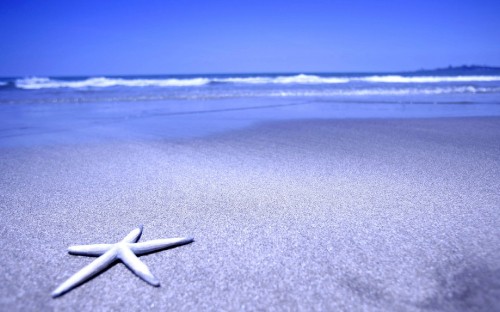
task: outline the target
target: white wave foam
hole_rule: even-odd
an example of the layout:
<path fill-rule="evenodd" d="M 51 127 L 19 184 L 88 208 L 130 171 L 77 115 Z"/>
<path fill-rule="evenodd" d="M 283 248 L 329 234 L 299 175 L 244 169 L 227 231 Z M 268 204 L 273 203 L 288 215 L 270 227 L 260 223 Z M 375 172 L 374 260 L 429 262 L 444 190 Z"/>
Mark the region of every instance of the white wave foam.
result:
<path fill-rule="evenodd" d="M 0 82 L 0 86 L 4 86 L 8 84 L 7 82 L 1 81 Z"/>
<path fill-rule="evenodd" d="M 215 79 L 212 81 L 221 82 L 231 83 L 252 84 L 329 84 L 346 83 L 350 82 L 348 78 L 331 77 L 322 77 L 314 75 L 307 75 L 302 74 L 298 75 L 290 76 L 266 77 L 248 77 L 240 78 L 242 77 L 229 78 Z"/>
<path fill-rule="evenodd" d="M 409 77 L 407 76 L 390 75 L 386 76 L 370 76 L 366 77 L 352 78 L 352 80 L 362 81 L 367 82 L 390 83 L 428 83 L 451 82 L 479 82 L 500 81 L 500 76 L 415 76 Z"/>
<path fill-rule="evenodd" d="M 199 100 L 239 98 L 295 97 L 312 98 L 339 98 L 343 100 L 367 97 L 362 100 L 372 99 L 377 102 L 384 96 L 388 96 L 383 100 L 396 101 L 403 100 L 408 98 L 415 99 L 423 99 L 426 95 L 433 96 L 434 101 L 439 95 L 486 94 L 496 94 L 500 93 L 500 87 L 483 87 L 465 86 L 463 87 L 412 88 L 374 88 L 352 89 L 348 88 L 336 89 L 287 89 L 283 88 L 282 90 L 276 89 L 272 90 L 258 89 L 247 90 L 237 89 L 211 89 L 209 88 L 192 92 L 185 90 L 162 92 L 150 92 L 129 94 L 126 92 L 118 92 L 114 94 L 95 92 L 90 94 L 72 93 L 55 94 L 54 96 L 46 96 L 38 98 L 36 101 L 42 103 L 75 103 L 98 102 L 124 102 L 176 100 Z M 18 103 L 33 103 L 33 98 L 0 99 L 0 104 L 3 103 L 13 104 Z"/>
<path fill-rule="evenodd" d="M 375 76 L 353 77 L 326 77 L 314 75 L 302 75 L 269 77 L 264 76 L 246 77 L 210 78 L 199 77 L 195 78 L 138 79 L 128 78 L 117 78 L 95 77 L 82 80 L 60 80 L 45 78 L 34 77 L 15 80 L 16 87 L 23 89 L 66 88 L 100 88 L 117 86 L 134 87 L 193 87 L 205 85 L 212 82 L 234 84 L 296 84 L 301 85 L 342 84 L 351 82 L 358 83 L 429 83 L 452 82 L 489 82 L 500 81 L 500 76 L 401 76 L 397 75 Z M 6 85 L 6 82 L 0 82 L 0 85 Z"/>
<path fill-rule="evenodd" d="M 307 97 L 318 96 L 316 97 L 325 96 L 393 96 L 416 95 L 428 95 L 451 94 L 480 93 L 487 93 L 500 92 L 500 88 L 488 88 L 480 87 L 467 86 L 463 87 L 428 88 L 423 89 L 421 88 L 387 88 L 365 89 L 348 89 L 326 90 L 310 90 L 302 91 L 298 90 L 288 91 L 276 91 L 269 93 L 270 96 L 283 97 L 292 97 L 303 96 Z"/>
<path fill-rule="evenodd" d="M 138 87 L 156 86 L 159 87 L 182 86 L 198 86 L 206 84 L 210 82 L 210 80 L 205 78 L 181 79 L 133 79 L 111 78 L 100 77 L 87 79 L 78 81 L 67 81 L 44 78 L 33 77 L 31 78 L 18 79 L 15 83 L 17 88 L 28 89 L 57 88 L 66 88 L 107 87 L 117 86 Z"/>
<path fill-rule="evenodd" d="M 381 76 L 349 77 L 325 77 L 314 75 L 309 75 L 299 74 L 301 75 L 289 76 L 267 77 L 248 77 L 242 78 L 238 77 L 230 78 L 215 79 L 212 81 L 229 83 L 252 84 L 334 84 L 354 82 L 383 83 L 429 83 L 452 82 L 485 82 L 500 81 L 500 76 L 410 76 L 389 75 Z"/>
<path fill-rule="evenodd" d="M 322 77 L 311 75 L 297 75 L 295 76 L 261 77 L 242 77 L 220 78 L 186 78 L 180 79 L 176 78 L 162 79 L 135 79 L 113 78 L 98 77 L 75 81 L 58 80 L 54 79 L 37 77 L 18 79 L 14 82 L 18 88 L 27 89 L 60 88 L 78 88 L 95 87 L 99 88 L 116 86 L 139 87 L 146 87 L 150 86 L 163 87 L 198 86 L 208 84 L 211 82 L 217 82 L 243 84 L 320 84 L 347 83 L 350 79 L 331 77 Z"/>

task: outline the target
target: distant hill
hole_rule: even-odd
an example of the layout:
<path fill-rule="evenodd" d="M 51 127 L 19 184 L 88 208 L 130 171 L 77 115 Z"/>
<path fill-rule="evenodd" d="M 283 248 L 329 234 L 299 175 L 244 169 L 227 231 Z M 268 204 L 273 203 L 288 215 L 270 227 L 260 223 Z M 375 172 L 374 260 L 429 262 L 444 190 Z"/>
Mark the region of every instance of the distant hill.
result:
<path fill-rule="evenodd" d="M 444 68 L 428 69 L 422 69 L 415 71 L 411 72 L 412 74 L 439 75 L 489 75 L 500 74 L 500 67 L 485 66 L 473 65 L 464 65 L 460 66 L 449 66 Z"/>

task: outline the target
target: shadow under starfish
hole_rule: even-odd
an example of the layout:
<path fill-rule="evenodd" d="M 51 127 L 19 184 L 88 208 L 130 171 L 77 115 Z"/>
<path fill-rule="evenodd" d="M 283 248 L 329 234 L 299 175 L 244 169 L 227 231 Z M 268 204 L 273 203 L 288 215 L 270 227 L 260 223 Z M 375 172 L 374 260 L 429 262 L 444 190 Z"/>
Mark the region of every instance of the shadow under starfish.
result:
<path fill-rule="evenodd" d="M 139 277 L 151 285 L 156 287 L 160 286 L 159 280 L 151 273 L 149 269 L 137 256 L 148 254 L 157 251 L 186 244 L 193 242 L 194 238 L 177 238 L 161 239 L 137 243 L 142 233 L 143 227 L 141 226 L 131 231 L 121 242 L 113 244 L 104 244 L 82 245 L 72 246 L 68 248 L 69 253 L 73 255 L 94 256 L 98 256 L 98 258 L 72 276 L 51 293 L 53 298 L 57 297 L 62 295 L 100 273 L 110 267 L 115 261 L 119 260 L 125 264 L 129 269 Z"/>

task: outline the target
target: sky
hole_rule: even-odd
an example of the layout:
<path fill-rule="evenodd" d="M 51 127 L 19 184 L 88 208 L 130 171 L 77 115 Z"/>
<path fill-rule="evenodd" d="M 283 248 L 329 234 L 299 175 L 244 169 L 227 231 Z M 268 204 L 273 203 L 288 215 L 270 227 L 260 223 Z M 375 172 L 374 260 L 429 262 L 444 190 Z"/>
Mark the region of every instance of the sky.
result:
<path fill-rule="evenodd" d="M 446 0 L 394 1 L 353 0 L 349 1 L 289 0 L 224 0 L 128 1 L 124 0 L 42 1 L 2 1 L 0 7 L 0 76 L 35 76 L 169 74 L 285 72 L 365 72 L 410 70 L 468 64 L 500 66 L 500 1 L 450 1 Z"/>

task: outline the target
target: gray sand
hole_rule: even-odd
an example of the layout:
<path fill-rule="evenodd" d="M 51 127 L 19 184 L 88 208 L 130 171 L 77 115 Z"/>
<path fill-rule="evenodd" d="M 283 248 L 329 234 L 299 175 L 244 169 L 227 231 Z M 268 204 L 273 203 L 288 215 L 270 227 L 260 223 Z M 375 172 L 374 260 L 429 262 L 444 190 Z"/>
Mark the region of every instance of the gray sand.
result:
<path fill-rule="evenodd" d="M 0 305 L 3 310 L 89 310 L 93 309 L 162 310 L 253 310 L 438 311 L 493 311 L 500 310 L 500 118 L 467 118 L 463 119 L 290 121 L 272 122 L 199 139 L 125 142 L 6 148 L 0 149 L 0 241 L 4 251 L 0 256 Z M 192 244 L 140 257 L 163 284 L 160 288 L 152 288 L 119 264 L 60 298 L 52 299 L 49 294 L 63 281 L 93 259 L 68 255 L 65 248 L 73 244 L 111 243 L 120 239 L 139 224 L 145 225 L 142 240 L 192 235 L 196 241 Z"/>

